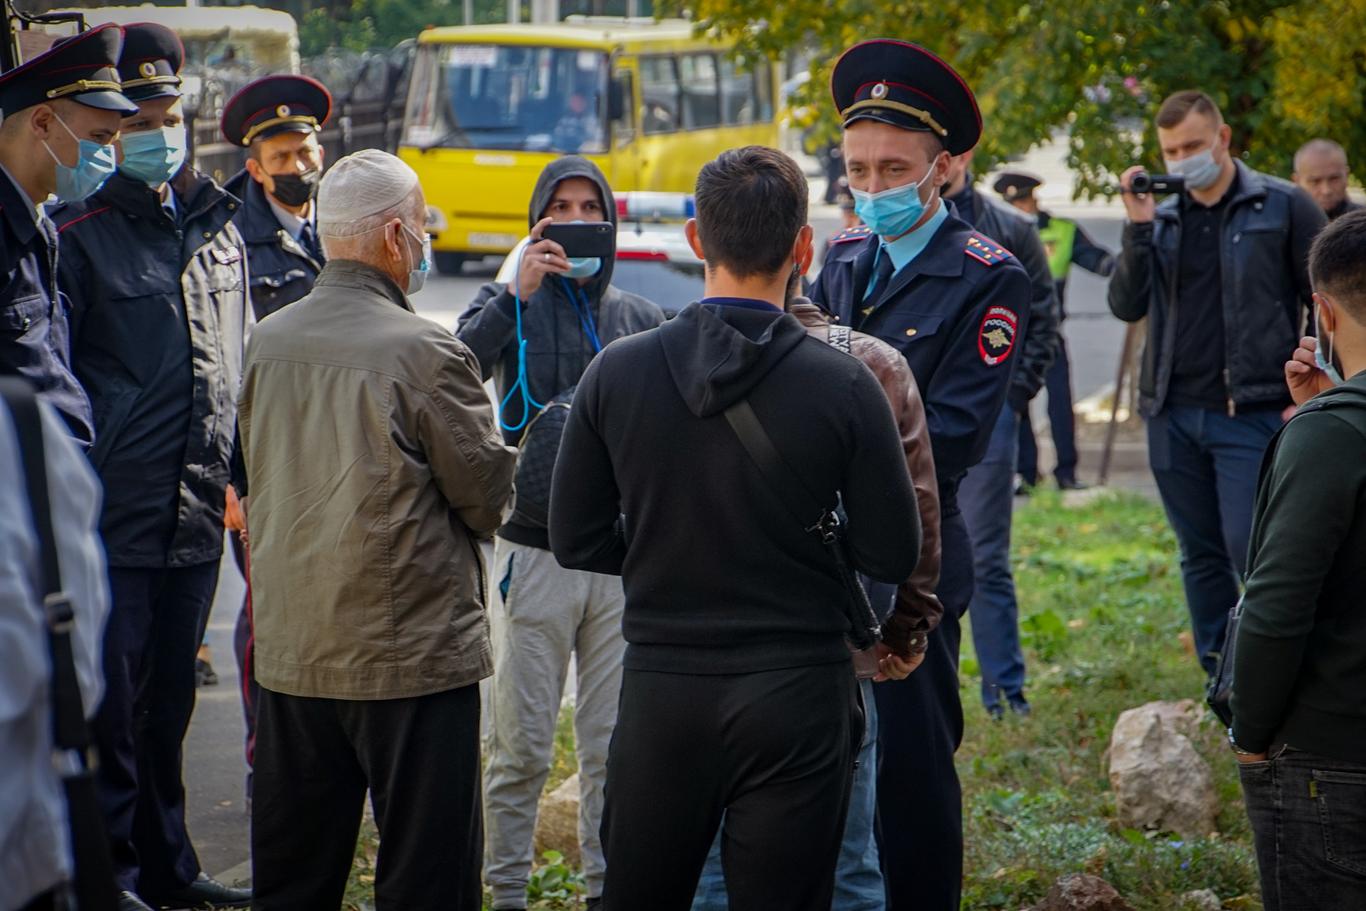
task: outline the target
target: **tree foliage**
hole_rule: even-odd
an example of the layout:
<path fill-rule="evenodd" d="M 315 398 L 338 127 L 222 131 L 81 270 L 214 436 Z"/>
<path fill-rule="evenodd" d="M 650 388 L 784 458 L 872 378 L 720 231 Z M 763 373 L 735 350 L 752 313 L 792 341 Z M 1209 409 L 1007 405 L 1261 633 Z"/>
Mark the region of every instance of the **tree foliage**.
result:
<path fill-rule="evenodd" d="M 1253 167 L 1288 175 L 1294 150 L 1306 139 L 1324 135 L 1360 152 L 1353 163 L 1360 181 L 1366 174 L 1366 119 L 1361 116 L 1366 87 L 1366 60 L 1359 48 L 1366 33 L 1366 3 L 1361 0 L 1091 0 L 983 0 L 951 5 L 940 0 L 848 0 L 833 8 L 824 0 L 662 0 L 661 13 L 691 15 L 700 29 L 736 39 L 742 55 L 776 57 L 797 46 L 812 51 L 811 80 L 793 102 L 809 102 L 820 127 L 833 133 L 837 126 L 828 91 L 829 71 L 843 49 L 865 38 L 885 36 L 918 42 L 951 62 L 974 88 L 985 120 L 978 170 L 1020 153 L 1066 129 L 1080 195 L 1101 193 L 1125 167 L 1135 162 L 1161 168 L 1152 119 L 1160 99 L 1178 89 L 1198 87 L 1216 98 L 1233 130 L 1233 148 Z"/>

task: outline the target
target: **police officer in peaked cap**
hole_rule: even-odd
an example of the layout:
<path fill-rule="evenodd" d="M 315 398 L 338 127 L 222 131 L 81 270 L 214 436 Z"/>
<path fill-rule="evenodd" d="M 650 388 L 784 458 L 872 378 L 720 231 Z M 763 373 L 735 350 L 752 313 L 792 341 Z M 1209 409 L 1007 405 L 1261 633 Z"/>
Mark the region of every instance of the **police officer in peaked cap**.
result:
<path fill-rule="evenodd" d="M 57 43 L 53 48 L 0 76 L 0 252 L 4 291 L 0 291 L 0 374 L 17 374 L 28 380 L 65 419 L 74 437 L 88 448 L 94 438 L 91 406 L 70 365 L 70 331 L 67 313 L 56 293 L 56 234 L 40 205 L 54 194 L 61 200 L 76 200 L 92 194 L 115 169 L 114 141 L 123 115 L 137 110 L 123 95 L 116 66 L 123 43 L 123 30 L 108 24 Z"/>
<path fill-rule="evenodd" d="M 926 662 L 906 680 L 876 688 L 883 757 L 878 790 L 881 862 L 893 911 L 956 911 L 959 905 L 962 861 L 961 791 L 952 760 L 964 727 L 957 678 L 960 618 L 971 598 L 973 583 L 971 545 L 955 499 L 959 480 L 982 456 L 1006 394 L 1016 359 L 1012 356 L 1029 325 L 1030 278 L 1010 252 L 957 218 L 940 195 L 951 158 L 976 146 L 982 123 L 972 91 L 948 64 L 920 46 L 899 40 L 877 39 L 854 45 L 837 61 L 832 78 L 832 94 L 843 123 L 843 151 L 851 193 L 863 225 L 837 237 L 810 296 L 841 321 L 890 343 L 906 357 L 924 398 L 940 488 L 943 571 L 937 592 L 945 608 L 941 624 L 928 635 Z M 886 636 L 906 636 L 920 631 L 896 630 L 894 614 Z M 847 831 L 846 839 L 872 835 Z"/>
<path fill-rule="evenodd" d="M 305 76 L 277 75 L 256 80 L 243 88 L 226 104 L 220 126 L 227 141 L 247 151 L 245 167 L 225 187 L 244 202 L 237 221 L 247 244 L 252 302 L 256 317 L 260 319 L 308 294 L 326 259 L 317 237 L 314 201 L 324 167 L 325 152 L 317 136 L 331 113 L 332 97 L 320 83 Z"/>
<path fill-rule="evenodd" d="M 195 704 L 194 662 L 217 581 L 223 541 L 225 486 L 233 442 L 244 339 L 249 323 L 242 242 L 231 221 L 239 206 L 221 187 L 186 164 L 189 146 L 180 90 L 184 50 L 175 32 L 155 22 L 127 24 L 117 69 L 132 107 L 119 124 L 117 171 L 88 199 L 66 201 L 51 213 L 60 240 L 58 282 L 73 315 L 72 366 L 93 403 L 96 436 L 91 458 L 105 490 L 99 522 L 109 571 L 111 610 L 104 637 L 106 693 L 93 725 L 100 758 L 96 781 L 108 826 L 120 911 L 148 911 L 149 907 L 246 907 L 251 891 L 220 884 L 203 871 L 186 827 L 181 745 Z"/>

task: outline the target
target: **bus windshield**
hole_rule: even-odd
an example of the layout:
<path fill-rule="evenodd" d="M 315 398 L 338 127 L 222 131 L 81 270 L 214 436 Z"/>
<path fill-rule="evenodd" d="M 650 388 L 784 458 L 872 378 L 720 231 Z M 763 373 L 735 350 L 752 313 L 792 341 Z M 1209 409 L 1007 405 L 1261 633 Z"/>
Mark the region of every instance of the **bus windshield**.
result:
<path fill-rule="evenodd" d="M 546 151 L 565 153 L 601 153 L 607 150 L 606 106 L 608 65 L 606 52 L 596 50 L 506 45 L 420 44 L 414 66 L 404 131 L 404 143 L 424 148 L 434 147 Z"/>

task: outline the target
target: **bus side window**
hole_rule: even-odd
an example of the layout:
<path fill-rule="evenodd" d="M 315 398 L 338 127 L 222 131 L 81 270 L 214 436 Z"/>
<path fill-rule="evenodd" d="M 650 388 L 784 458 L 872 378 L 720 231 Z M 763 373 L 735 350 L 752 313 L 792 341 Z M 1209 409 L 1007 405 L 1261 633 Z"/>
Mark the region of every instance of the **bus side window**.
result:
<path fill-rule="evenodd" d="M 679 84 L 674 57 L 660 55 L 640 57 L 641 84 L 643 105 L 642 123 L 645 134 L 652 134 L 672 132 L 680 128 L 679 113 Z"/>
<path fill-rule="evenodd" d="M 755 123 L 756 95 L 754 87 L 755 72 L 742 70 L 734 61 L 727 57 L 721 61 L 721 95 L 723 122 L 729 125 L 741 125 Z"/>
<path fill-rule="evenodd" d="M 721 123 L 716 57 L 709 53 L 694 53 L 684 55 L 679 58 L 680 81 L 683 87 L 683 129 L 693 129 L 715 127 Z"/>
<path fill-rule="evenodd" d="M 609 113 L 611 134 L 614 145 L 621 146 L 629 144 L 635 137 L 635 106 L 631 70 L 621 70 L 613 74 L 612 81 L 609 91 Z"/>

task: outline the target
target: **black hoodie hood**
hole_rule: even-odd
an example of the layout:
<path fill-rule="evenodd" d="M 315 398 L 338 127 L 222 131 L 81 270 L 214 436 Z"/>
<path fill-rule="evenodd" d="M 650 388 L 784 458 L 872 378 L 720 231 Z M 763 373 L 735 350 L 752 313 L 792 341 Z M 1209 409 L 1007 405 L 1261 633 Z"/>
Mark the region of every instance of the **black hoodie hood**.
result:
<path fill-rule="evenodd" d="M 770 312 L 736 306 L 692 304 L 657 330 L 669 370 L 675 385 L 691 412 L 700 418 L 719 413 L 744 397 L 785 357 L 807 338 L 806 330 L 794 317 L 775 308 Z"/>
<path fill-rule="evenodd" d="M 528 227 L 532 227 L 543 218 L 552 199 L 556 187 L 565 180 L 573 178 L 583 178 L 591 181 L 597 186 L 604 211 L 604 219 L 611 222 L 615 228 L 617 224 L 617 211 L 614 197 L 606 178 L 598 167 L 590 161 L 577 155 L 567 155 L 550 162 L 542 171 L 533 190 L 529 204 Z M 610 283 L 614 267 L 614 258 L 606 258 L 599 271 L 584 288 L 590 299 L 597 300 Z"/>

